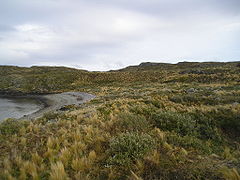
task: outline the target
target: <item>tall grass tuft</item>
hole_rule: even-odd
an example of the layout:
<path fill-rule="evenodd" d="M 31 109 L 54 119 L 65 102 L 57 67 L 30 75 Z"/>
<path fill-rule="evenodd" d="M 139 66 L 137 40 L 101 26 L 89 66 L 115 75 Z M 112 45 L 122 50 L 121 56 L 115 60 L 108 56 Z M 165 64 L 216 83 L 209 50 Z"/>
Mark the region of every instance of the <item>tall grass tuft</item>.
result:
<path fill-rule="evenodd" d="M 63 163 L 61 161 L 57 161 L 59 162 L 53 163 L 52 162 L 51 167 L 50 178 L 48 179 L 53 180 L 67 180 L 69 179 L 67 173 L 65 171 Z"/>
<path fill-rule="evenodd" d="M 220 169 L 220 173 L 222 173 L 224 178 L 227 180 L 240 180 L 240 175 L 236 168 L 232 168 L 232 169 L 226 167 L 222 167 L 224 168 Z"/>

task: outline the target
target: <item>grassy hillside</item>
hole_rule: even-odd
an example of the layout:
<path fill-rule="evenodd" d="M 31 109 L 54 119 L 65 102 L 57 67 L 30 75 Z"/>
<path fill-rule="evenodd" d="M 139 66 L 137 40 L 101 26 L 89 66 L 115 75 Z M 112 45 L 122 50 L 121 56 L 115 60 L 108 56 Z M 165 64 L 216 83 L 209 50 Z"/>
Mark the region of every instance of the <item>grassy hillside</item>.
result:
<path fill-rule="evenodd" d="M 68 91 L 83 91 L 97 95 L 96 99 L 80 107 L 72 107 L 68 111 L 60 113 L 50 113 L 41 118 L 31 122 L 27 121 L 7 120 L 0 125 L 0 179 L 50 179 L 54 180 L 77 179 L 134 179 L 138 180 L 173 179 L 240 179 L 240 74 L 239 63 L 179 63 L 175 65 L 169 64 L 152 64 L 147 63 L 139 66 L 129 67 L 118 71 L 104 72 L 91 72 L 61 67 L 34 67 L 30 68 L 8 67 L 0 67 L 0 88 L 1 92 L 42 93 L 50 93 Z"/>
<path fill-rule="evenodd" d="M 168 64 L 158 63 L 160 64 L 143 63 L 138 66 L 127 67 L 118 71 L 104 72 L 91 72 L 69 68 L 61 67 L 35 67 L 27 68 L 8 66 L 0 66 L 0 91 L 9 93 L 13 92 L 32 93 L 53 93 L 74 90 L 84 86 L 91 86 L 114 85 L 133 83 L 155 82 L 162 83 L 180 82 L 181 83 L 215 83 L 219 82 L 224 83 L 239 83 L 240 69 L 238 66 L 239 62 L 225 63 L 215 63 L 211 62 L 207 63 L 195 63 L 184 62 L 176 64 Z"/>

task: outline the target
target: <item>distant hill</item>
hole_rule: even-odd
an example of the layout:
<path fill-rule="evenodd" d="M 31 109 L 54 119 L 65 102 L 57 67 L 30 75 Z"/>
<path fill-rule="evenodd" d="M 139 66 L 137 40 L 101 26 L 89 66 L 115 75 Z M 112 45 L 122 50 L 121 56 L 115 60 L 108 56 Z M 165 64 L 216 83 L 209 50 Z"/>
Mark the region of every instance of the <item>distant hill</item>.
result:
<path fill-rule="evenodd" d="M 129 66 L 125 68 L 116 71 L 141 71 L 146 70 L 144 71 L 155 70 L 170 70 L 195 68 L 208 68 L 227 67 L 236 67 L 239 63 L 240 65 L 240 61 L 235 61 L 237 62 L 180 62 L 176 64 L 166 63 L 147 62 L 143 62 L 138 65 L 133 66 Z"/>
<path fill-rule="evenodd" d="M 162 63 L 144 62 L 135 66 L 131 66 L 118 70 L 103 72 L 92 72 L 72 68 L 62 67 L 34 66 L 29 68 L 25 67 L 9 66 L 0 66 L 0 93 L 14 93 L 12 94 L 21 93 L 54 93 L 75 90 L 79 88 L 87 86 L 110 85 L 115 85 L 117 86 L 128 83 L 158 82 L 160 83 L 183 82 L 187 83 L 192 82 L 204 83 L 223 82 L 239 82 L 240 78 L 240 73 L 239 62 L 229 62 L 225 63 L 221 62 L 205 62 L 201 63 L 197 62 L 182 62 L 175 64 Z"/>

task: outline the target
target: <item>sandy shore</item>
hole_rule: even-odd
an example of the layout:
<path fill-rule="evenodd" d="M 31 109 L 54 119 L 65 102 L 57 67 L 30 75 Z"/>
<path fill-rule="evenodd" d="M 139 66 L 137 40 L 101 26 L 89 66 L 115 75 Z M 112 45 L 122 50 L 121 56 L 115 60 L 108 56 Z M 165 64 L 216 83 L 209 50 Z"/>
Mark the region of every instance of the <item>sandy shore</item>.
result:
<path fill-rule="evenodd" d="M 52 112 L 59 110 L 63 107 L 67 105 L 79 105 L 85 102 L 89 101 L 94 98 L 95 98 L 95 96 L 87 93 L 79 92 L 67 92 L 63 93 L 56 94 L 40 95 L 32 96 L 42 102 L 42 108 L 38 111 L 29 115 L 27 115 L 19 119 L 34 119 L 43 116 L 45 113 Z"/>

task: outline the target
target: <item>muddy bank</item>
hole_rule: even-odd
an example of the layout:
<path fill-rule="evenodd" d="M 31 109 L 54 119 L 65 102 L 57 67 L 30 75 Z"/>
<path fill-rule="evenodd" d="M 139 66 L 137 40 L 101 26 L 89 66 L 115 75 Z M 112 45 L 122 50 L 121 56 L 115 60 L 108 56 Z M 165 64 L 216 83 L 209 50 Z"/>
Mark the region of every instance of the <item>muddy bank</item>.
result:
<path fill-rule="evenodd" d="M 11 96 L 7 95 L 9 96 L 0 96 L 0 122 L 8 118 L 13 118 L 18 119 L 25 115 L 28 115 L 38 111 L 44 107 L 44 104 L 38 99 L 29 97 L 19 96 Z"/>
<path fill-rule="evenodd" d="M 41 103 L 41 109 L 31 114 L 26 115 L 18 119 L 27 119 L 31 120 L 43 116 L 45 113 L 52 112 L 59 110 L 65 106 L 70 105 L 79 105 L 92 99 L 96 97 L 95 96 L 87 93 L 79 92 L 66 92 L 57 94 L 33 95 L 24 95 L 20 96 L 21 98 L 23 97 L 35 99 Z M 0 96 L 5 97 L 10 97 L 19 98 L 19 96 L 14 96 L 7 94 L 3 94 L 5 95 L 0 95 Z"/>
<path fill-rule="evenodd" d="M 66 93 L 54 94 L 42 95 L 38 95 L 38 99 L 43 103 L 43 108 L 36 112 L 26 116 L 25 116 L 20 119 L 34 119 L 40 117 L 44 114 L 49 112 L 53 112 L 54 111 L 59 110 L 63 107 L 69 105 L 79 105 L 91 100 L 91 99 L 95 98 L 95 96 L 87 93 L 79 92 L 64 92 Z"/>

